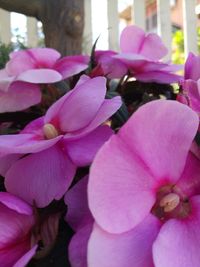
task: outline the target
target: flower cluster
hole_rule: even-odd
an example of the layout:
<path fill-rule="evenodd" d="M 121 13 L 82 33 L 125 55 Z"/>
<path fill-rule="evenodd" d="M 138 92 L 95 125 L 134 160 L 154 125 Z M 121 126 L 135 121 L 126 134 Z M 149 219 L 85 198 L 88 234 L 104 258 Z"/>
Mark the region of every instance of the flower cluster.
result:
<path fill-rule="evenodd" d="M 200 83 L 200 57 L 190 53 L 184 67 L 184 76 L 181 75 L 182 67 L 162 60 L 167 53 L 167 49 L 158 35 L 153 33 L 147 34 L 136 26 L 128 26 L 123 31 L 120 38 L 120 51 L 94 51 L 91 55 L 61 56 L 56 50 L 49 48 L 36 48 L 12 52 L 4 69 L 0 70 L 0 235 L 0 266 L 9 267 L 25 267 L 30 262 L 40 262 L 44 257 L 50 267 L 49 257 L 55 249 L 65 253 L 62 264 L 67 267 L 66 254 L 71 267 L 200 267 L 200 156 L 199 145 Z"/>

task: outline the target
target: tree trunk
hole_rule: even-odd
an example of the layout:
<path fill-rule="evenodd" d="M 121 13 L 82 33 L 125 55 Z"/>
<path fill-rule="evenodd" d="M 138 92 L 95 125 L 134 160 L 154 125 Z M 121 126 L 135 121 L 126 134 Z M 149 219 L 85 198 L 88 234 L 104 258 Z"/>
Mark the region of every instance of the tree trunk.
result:
<path fill-rule="evenodd" d="M 84 0 L 47 0 L 44 4 L 43 9 L 41 13 L 41 20 L 43 24 L 43 29 L 45 37 L 45 43 L 47 47 L 52 47 L 60 51 L 62 55 L 71 55 L 81 53 L 82 49 L 82 40 L 84 21 Z"/>
<path fill-rule="evenodd" d="M 45 37 L 45 45 L 56 49 L 63 55 L 69 55 L 80 54 L 82 50 L 82 39 L 84 24 L 84 0 L 32 0 L 30 5 L 27 0 L 0 0 L 0 7 L 9 11 L 18 12 L 26 15 L 35 17 L 43 23 L 43 29 Z"/>

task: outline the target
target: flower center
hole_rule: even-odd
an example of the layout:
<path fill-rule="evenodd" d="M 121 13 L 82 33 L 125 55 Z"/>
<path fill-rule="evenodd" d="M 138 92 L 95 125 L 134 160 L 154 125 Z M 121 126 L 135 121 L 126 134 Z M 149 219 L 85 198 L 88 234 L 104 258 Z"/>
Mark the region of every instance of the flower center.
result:
<path fill-rule="evenodd" d="M 59 134 L 57 130 L 53 124 L 49 123 L 45 124 L 43 127 L 43 131 L 45 138 L 49 140 L 50 139 L 56 138 Z"/>
<path fill-rule="evenodd" d="M 162 187 L 157 191 L 157 194 L 156 201 L 151 211 L 152 213 L 153 214 L 161 220 L 163 221 L 167 220 L 171 218 L 175 218 L 182 219 L 188 216 L 190 212 L 191 208 L 189 200 L 179 192 L 175 186 L 171 185 L 167 185 Z"/>
<path fill-rule="evenodd" d="M 164 212 L 170 212 L 174 210 L 179 204 L 180 202 L 180 198 L 178 194 L 174 193 L 170 193 L 166 195 L 160 200 L 159 206 L 160 205 L 164 210 Z"/>

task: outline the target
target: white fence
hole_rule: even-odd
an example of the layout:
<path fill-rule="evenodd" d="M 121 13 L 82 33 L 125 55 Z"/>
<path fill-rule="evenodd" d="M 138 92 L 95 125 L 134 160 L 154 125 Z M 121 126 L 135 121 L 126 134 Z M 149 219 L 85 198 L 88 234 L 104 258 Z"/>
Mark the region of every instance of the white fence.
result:
<path fill-rule="evenodd" d="M 187 55 L 189 51 L 197 53 L 197 35 L 196 31 L 197 23 L 197 17 L 195 13 L 196 0 L 182 0 L 183 2 L 184 35 L 185 47 L 185 54 Z M 158 33 L 162 38 L 164 42 L 171 52 L 172 27 L 170 19 L 170 0 L 157 0 L 158 29 Z M 118 4 L 118 0 L 107 0 L 107 10 L 108 24 L 109 48 L 117 50 L 119 46 L 119 21 Z M 92 23 L 92 0 L 85 0 L 85 23 L 84 36 L 87 40 L 87 46 L 89 51 L 92 45 L 92 36 L 93 32 Z M 132 5 L 132 20 L 136 25 L 140 26 L 145 30 L 145 0 L 133 0 Z M 0 37 L 3 42 L 9 43 L 11 39 L 11 32 L 10 13 L 0 9 Z M 28 46 L 32 47 L 37 46 L 38 41 L 37 26 L 37 21 L 33 18 L 27 17 L 27 32 Z"/>

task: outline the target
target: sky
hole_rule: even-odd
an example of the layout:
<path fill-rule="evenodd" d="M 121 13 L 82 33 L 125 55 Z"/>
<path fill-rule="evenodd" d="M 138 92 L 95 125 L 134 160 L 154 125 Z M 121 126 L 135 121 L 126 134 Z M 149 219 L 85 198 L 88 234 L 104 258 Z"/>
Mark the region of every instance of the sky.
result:
<path fill-rule="evenodd" d="M 92 18 L 93 42 L 95 41 L 98 36 L 100 36 L 99 40 L 97 44 L 97 48 L 106 49 L 108 49 L 108 31 L 107 10 L 107 0 L 92 0 Z M 23 15 L 15 13 L 11 13 L 11 24 L 12 32 L 14 36 L 19 35 L 26 39 L 26 17 Z M 119 12 L 126 8 L 129 5 L 133 4 L 133 0 L 118 0 L 118 8 Z M 120 32 L 124 26 L 122 22 L 119 26 Z M 17 37 L 13 37 L 13 41 L 15 41 Z"/>

